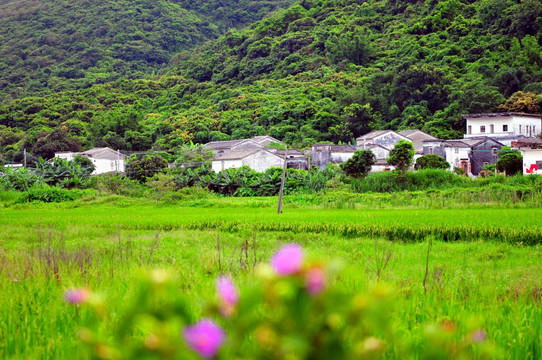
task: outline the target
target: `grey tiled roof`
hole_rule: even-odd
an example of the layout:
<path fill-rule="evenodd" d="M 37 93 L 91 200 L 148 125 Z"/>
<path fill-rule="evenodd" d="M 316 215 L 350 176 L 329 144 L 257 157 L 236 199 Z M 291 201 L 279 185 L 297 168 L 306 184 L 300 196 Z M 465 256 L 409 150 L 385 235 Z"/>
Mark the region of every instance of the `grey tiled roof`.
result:
<path fill-rule="evenodd" d="M 233 151 L 221 156 L 215 158 L 212 160 L 221 160 L 219 161 L 228 160 L 238 160 L 243 159 L 261 150 L 250 150 L 248 151 Z"/>
<path fill-rule="evenodd" d="M 487 113 L 467 114 L 463 114 L 462 117 L 464 119 L 470 118 L 491 117 L 511 116 L 532 117 L 541 118 L 542 120 L 542 114 L 534 114 L 515 112 L 503 112 L 501 113 Z"/>

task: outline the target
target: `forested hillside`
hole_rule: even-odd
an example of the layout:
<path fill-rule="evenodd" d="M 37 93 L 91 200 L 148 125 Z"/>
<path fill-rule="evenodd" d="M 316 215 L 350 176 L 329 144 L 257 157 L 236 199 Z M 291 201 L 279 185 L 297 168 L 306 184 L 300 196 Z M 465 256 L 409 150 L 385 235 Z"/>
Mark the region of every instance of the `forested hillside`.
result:
<path fill-rule="evenodd" d="M 25 0 L 1 0 L 0 5 L 0 103 L 6 103 L 15 98 L 48 94 L 53 92 L 83 88 L 120 79 L 129 79 L 145 77 L 167 66 L 173 54 L 189 49 L 208 40 L 216 38 L 230 28 L 243 27 L 259 19 L 279 7 L 287 7 L 293 0 L 211 0 L 205 1 L 183 0 Z"/>
<path fill-rule="evenodd" d="M 537 0 L 452 0 L 440 1 L 368 0 L 303 0 L 287 10 L 265 18 L 242 30 L 229 29 L 225 35 L 192 51 L 181 52 L 174 56 L 164 74 L 151 80 L 118 80 L 86 89 L 36 98 L 20 99 L 0 107 L 0 147 L 5 154 L 13 153 L 25 146 L 40 155 L 52 147 L 63 149 L 106 145 L 127 150 L 168 149 L 190 141 L 198 142 L 245 137 L 268 133 L 295 146 L 307 146 L 318 141 L 351 142 L 353 138 L 373 129 L 391 128 L 395 129 L 420 128 L 442 138 L 461 136 L 464 126 L 459 115 L 467 113 L 506 110 L 542 113 L 542 3 Z"/>

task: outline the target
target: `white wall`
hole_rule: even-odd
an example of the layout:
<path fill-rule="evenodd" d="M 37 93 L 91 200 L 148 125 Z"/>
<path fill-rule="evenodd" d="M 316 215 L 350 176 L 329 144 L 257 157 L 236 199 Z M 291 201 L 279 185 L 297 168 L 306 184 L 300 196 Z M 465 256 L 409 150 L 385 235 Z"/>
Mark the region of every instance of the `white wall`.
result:
<path fill-rule="evenodd" d="M 216 173 L 217 173 L 223 170 L 233 168 L 239 168 L 243 166 L 243 163 L 241 159 L 238 159 L 234 160 L 213 160 L 212 163 L 212 170 Z"/>
<path fill-rule="evenodd" d="M 92 173 L 92 175 L 96 175 L 111 172 L 125 172 L 125 160 L 121 158 L 120 160 L 96 159 L 89 158 L 95 166 L 95 170 Z"/>
<path fill-rule="evenodd" d="M 534 117 L 518 116 L 502 116 L 498 117 L 485 117 L 466 119 L 466 132 L 465 137 L 485 136 L 496 137 L 513 135 L 515 136 L 522 135 L 528 137 L 536 137 L 542 130 L 542 119 Z M 481 134 L 480 129 L 481 126 L 485 126 L 485 132 Z M 508 125 L 508 131 L 503 131 L 503 125 Z M 468 130 L 469 126 L 472 126 L 472 133 L 468 135 Z M 491 133 L 491 125 L 494 125 L 494 133 Z"/>
<path fill-rule="evenodd" d="M 469 156 L 470 148 L 449 147 L 445 147 L 445 159 L 451 166 L 451 170 L 453 170 L 453 168 L 458 167 L 461 162 L 461 159 L 466 159 L 468 162 Z"/>
<path fill-rule="evenodd" d="M 272 167 L 284 167 L 284 160 L 281 158 L 267 151 L 260 151 L 248 156 L 243 160 L 243 164 L 248 166 L 258 172 L 263 172 L 268 169 Z"/>
<path fill-rule="evenodd" d="M 542 149 L 520 149 L 523 156 L 523 174 L 526 175 L 531 173 L 534 174 L 538 174 L 542 175 Z M 532 165 L 538 165 L 536 171 L 530 172 Z"/>
<path fill-rule="evenodd" d="M 71 161 L 74 159 L 75 154 L 72 152 L 58 152 L 60 153 L 55 153 L 55 157 L 59 158 L 60 159 Z"/>
<path fill-rule="evenodd" d="M 374 147 L 368 150 L 370 150 L 374 154 L 377 159 L 384 159 L 388 157 L 389 157 L 389 150 L 386 149 L 381 147 Z"/>
<path fill-rule="evenodd" d="M 125 172 L 125 159 L 122 155 L 119 159 L 112 160 L 106 159 L 94 159 L 90 157 L 84 155 L 80 155 L 80 153 L 66 152 L 62 152 L 60 153 L 55 153 L 55 157 L 69 161 L 73 161 L 75 156 L 78 155 L 88 158 L 95 165 L 95 170 L 90 175 L 96 175 L 111 172 Z"/>
<path fill-rule="evenodd" d="M 395 167 L 390 165 L 373 165 L 371 168 L 370 173 L 374 173 L 386 171 L 394 171 L 395 169 Z"/>
<path fill-rule="evenodd" d="M 332 152 L 331 155 L 330 159 L 332 163 L 341 163 L 346 161 L 354 156 L 354 152 Z"/>

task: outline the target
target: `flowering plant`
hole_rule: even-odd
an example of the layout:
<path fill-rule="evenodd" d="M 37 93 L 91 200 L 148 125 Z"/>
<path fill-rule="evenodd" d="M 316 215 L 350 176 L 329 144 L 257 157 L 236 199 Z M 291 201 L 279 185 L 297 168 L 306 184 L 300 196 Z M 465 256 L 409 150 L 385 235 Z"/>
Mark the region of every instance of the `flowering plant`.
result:
<path fill-rule="evenodd" d="M 145 277 L 135 301 L 115 329 L 102 339 L 90 325 L 80 329 L 79 337 L 91 347 L 96 357 L 106 359 L 124 359 L 145 357 L 203 359 L 223 358 L 254 359 L 371 359 L 385 356 L 404 358 L 429 356 L 443 358 L 460 357 L 464 358 L 479 357 L 485 354 L 495 355 L 484 330 L 478 329 L 461 339 L 453 322 L 427 326 L 422 348 L 413 346 L 395 329 L 389 316 L 394 296 L 392 290 L 384 286 L 377 286 L 370 292 L 354 295 L 342 290 L 335 279 L 341 271 L 341 263 L 312 261 L 306 260 L 303 249 L 298 244 L 287 244 L 273 255 L 269 264 L 259 264 L 255 270 L 255 280 L 239 291 L 231 277 L 223 275 L 216 280 L 216 296 L 203 311 L 207 316 L 199 320 L 195 319 L 188 303 L 175 286 L 172 275 L 163 271 L 154 271 Z M 66 301 L 78 306 L 95 297 L 86 289 L 70 289 L 65 296 Z M 88 304 L 95 309 L 103 309 L 103 303 L 93 301 Z M 98 311 L 98 319 L 108 317 L 104 311 Z"/>

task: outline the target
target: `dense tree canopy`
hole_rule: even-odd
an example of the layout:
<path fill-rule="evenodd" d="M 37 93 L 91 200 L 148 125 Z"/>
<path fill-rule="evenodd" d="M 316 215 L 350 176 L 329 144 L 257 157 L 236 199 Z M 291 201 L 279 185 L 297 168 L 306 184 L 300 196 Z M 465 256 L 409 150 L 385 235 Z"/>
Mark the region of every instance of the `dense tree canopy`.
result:
<path fill-rule="evenodd" d="M 537 0 L 410 1 L 358 0 L 304 0 L 283 11 L 266 16 L 267 11 L 290 2 L 248 1 L 135 1 L 125 15 L 127 3 L 102 0 L 92 3 L 80 0 L 69 4 L 63 1 L 29 2 L 25 9 L 11 8 L 1 16 L 0 71 L 0 92 L 6 97 L 0 108 L 0 153 L 12 158 L 25 147 L 29 149 L 58 128 L 66 132 L 67 139 L 78 142 L 82 148 L 105 146 L 125 150 L 172 149 L 191 142 L 200 143 L 269 134 L 294 146 L 303 147 L 322 141 L 352 142 L 354 138 L 375 129 L 420 129 L 445 139 L 461 136 L 465 128 L 460 114 L 501 111 L 499 104 L 510 110 L 541 112 L 539 99 L 542 92 L 542 8 Z M 244 29 L 233 29 L 227 24 L 246 24 L 261 18 Z M 203 45 L 197 45 L 223 31 L 224 35 Z M 24 41 L 23 31 L 40 39 Z M 56 9 L 67 18 L 55 21 Z M 104 18 L 93 19 L 97 8 Z M 96 64 L 80 65 L 95 58 Z M 161 76 L 150 75 L 160 68 Z M 36 66 L 38 57 L 46 62 Z M 222 11 L 228 16 L 218 21 Z M 244 5 L 247 13 L 239 12 Z"/>

